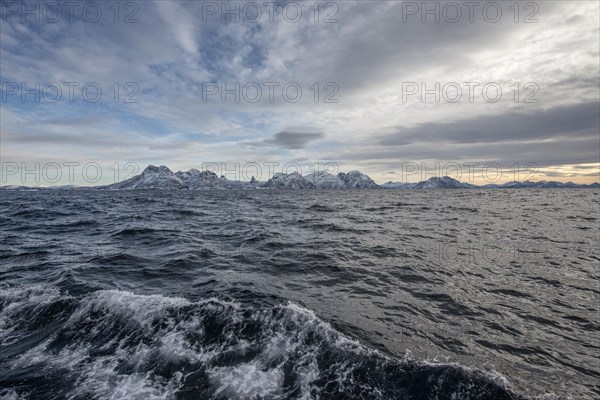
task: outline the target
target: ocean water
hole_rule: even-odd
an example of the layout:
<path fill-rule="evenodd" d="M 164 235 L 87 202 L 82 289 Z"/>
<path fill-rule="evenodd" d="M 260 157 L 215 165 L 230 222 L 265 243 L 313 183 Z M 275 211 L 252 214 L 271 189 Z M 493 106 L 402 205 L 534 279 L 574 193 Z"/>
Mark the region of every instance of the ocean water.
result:
<path fill-rule="evenodd" d="M 596 190 L 525 190 L 407 191 L 379 190 L 335 191 L 80 191 L 2 192 L 0 198 L 0 399 L 494 399 L 559 398 L 592 399 L 600 397 L 599 236 L 600 191 Z"/>

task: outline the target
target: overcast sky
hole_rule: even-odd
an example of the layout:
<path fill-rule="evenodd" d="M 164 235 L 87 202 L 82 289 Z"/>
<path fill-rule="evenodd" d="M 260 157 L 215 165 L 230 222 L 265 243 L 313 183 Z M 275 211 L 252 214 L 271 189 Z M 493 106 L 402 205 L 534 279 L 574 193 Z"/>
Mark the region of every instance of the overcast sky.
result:
<path fill-rule="evenodd" d="M 598 181 L 600 142 L 599 133 L 600 9 L 598 1 L 522 2 L 515 8 L 514 2 L 426 3 L 440 15 L 424 14 L 422 2 L 372 1 L 301 2 L 276 6 L 261 1 L 244 6 L 248 2 L 144 1 L 131 2 L 80 2 L 64 3 L 32 1 L 24 11 L 20 2 L 3 1 L 0 46 L 1 112 L 1 156 L 4 167 L 11 162 L 11 177 L 3 176 L 3 184 L 23 181 L 13 166 L 34 168 L 34 163 L 96 162 L 106 171 L 101 182 L 111 182 L 110 165 L 132 162 L 143 168 L 148 164 L 167 165 L 173 170 L 199 168 L 205 163 L 260 163 L 297 163 L 307 174 L 312 163 L 333 163 L 342 171 L 358 169 L 382 183 L 386 181 L 420 180 L 419 174 L 407 175 L 417 165 L 433 170 L 436 165 L 474 165 L 504 169 L 500 182 L 512 180 L 514 165 L 537 165 L 536 179 L 587 182 Z M 466 179 L 460 180 L 482 182 L 479 175 Z M 39 103 L 33 94 L 39 83 Z M 223 84 L 229 92 L 222 98 Z M 77 183 L 83 183 L 76 171 Z"/>

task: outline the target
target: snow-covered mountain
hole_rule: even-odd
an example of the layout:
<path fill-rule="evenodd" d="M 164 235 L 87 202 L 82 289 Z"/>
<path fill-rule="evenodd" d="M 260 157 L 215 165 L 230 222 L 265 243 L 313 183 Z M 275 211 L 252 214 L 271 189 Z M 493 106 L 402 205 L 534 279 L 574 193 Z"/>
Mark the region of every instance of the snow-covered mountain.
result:
<path fill-rule="evenodd" d="M 420 182 L 413 187 L 416 189 L 467 189 L 476 187 L 477 186 L 468 183 L 464 183 L 450 177 L 446 176 L 442 177 L 432 177 L 426 180 Z"/>
<path fill-rule="evenodd" d="M 187 189 L 194 190 L 224 189 L 229 188 L 229 183 L 227 179 L 221 175 L 220 179 L 215 172 L 209 171 L 200 171 L 197 169 L 191 169 L 185 172 L 179 171 L 174 175 L 182 181 Z"/>
<path fill-rule="evenodd" d="M 461 182 L 447 176 L 442 177 L 431 177 L 425 181 L 421 181 L 417 183 L 405 182 L 395 182 L 389 181 L 382 185 L 383 188 L 390 189 L 465 189 L 476 188 L 477 186 L 467 183 Z"/>
<path fill-rule="evenodd" d="M 344 188 L 351 189 L 373 189 L 379 187 L 370 177 L 356 170 L 354 170 L 347 173 L 340 172 L 337 176 L 340 180 L 344 182 Z"/>
<path fill-rule="evenodd" d="M 102 187 L 102 189 L 181 189 L 198 190 L 221 189 L 350 189 L 354 188 L 363 189 L 378 188 L 377 184 L 368 176 L 358 171 L 352 171 L 348 173 L 340 173 L 336 176 L 323 171 L 309 174 L 305 177 L 296 172 L 290 174 L 276 173 L 272 178 L 265 182 L 259 182 L 253 177 L 250 182 L 231 181 L 210 171 L 201 171 L 194 169 L 174 173 L 168 168 L 164 166 L 157 167 L 150 164 L 140 175 L 118 183 Z"/>
<path fill-rule="evenodd" d="M 491 184 L 480 186 L 483 188 L 600 188 L 600 183 L 593 183 L 588 185 L 584 184 L 576 184 L 572 182 L 566 182 L 566 183 L 555 181 L 546 181 L 544 180 L 535 182 L 527 180 L 522 182 L 516 181 L 507 182 L 503 184 Z"/>
<path fill-rule="evenodd" d="M 347 173 L 340 172 L 336 176 L 324 171 L 314 172 L 306 175 L 305 178 L 319 189 L 370 189 L 379 188 L 379 186 L 368 176 L 358 171 L 354 170 Z"/>
<path fill-rule="evenodd" d="M 230 180 L 211 171 L 200 171 L 196 168 L 185 171 L 172 172 L 168 167 L 149 165 L 142 173 L 129 179 L 111 185 L 91 187 L 81 187 L 70 185 L 46 187 L 32 187 L 17 185 L 8 185 L 0 186 L 0 190 L 82 190 L 99 189 L 118 190 L 141 189 L 162 189 L 169 190 L 176 189 L 199 190 L 229 189 L 236 190 L 273 189 L 373 189 L 377 188 L 402 190 L 403 189 L 472 189 L 476 188 L 491 189 L 534 188 L 600 188 L 600 184 L 596 183 L 588 185 L 569 182 L 564 183 L 555 181 L 539 181 L 509 182 L 502 184 L 490 184 L 479 186 L 459 181 L 448 176 L 440 177 L 433 177 L 417 183 L 407 182 L 387 182 L 380 186 L 375 183 L 370 177 L 356 170 L 346 173 L 340 172 L 336 176 L 324 171 L 316 172 L 303 176 L 296 172 L 290 174 L 278 173 L 266 182 L 261 182 L 252 177 L 251 182 L 236 181 Z"/>
<path fill-rule="evenodd" d="M 126 189 L 183 189 L 187 187 L 180 177 L 175 174 L 166 166 L 159 166 L 149 165 L 141 174 L 117 183 L 102 187 L 102 189 L 109 189 L 113 190 Z"/>
<path fill-rule="evenodd" d="M 261 186 L 265 188 L 280 189 L 314 189 L 315 185 L 307 180 L 307 179 L 298 173 L 294 172 L 290 174 L 281 173 L 277 173 L 270 179 L 266 183 Z"/>
<path fill-rule="evenodd" d="M 432 177 L 425 181 L 421 181 L 417 183 L 403 182 L 395 182 L 389 181 L 380 186 L 386 189 L 474 189 L 478 188 L 489 189 L 532 188 L 596 188 L 600 187 L 599 183 L 594 183 L 589 185 L 583 184 L 576 184 L 572 182 L 542 181 L 534 182 L 529 180 L 522 182 L 513 181 L 500 184 L 488 184 L 480 186 L 458 181 L 445 175 L 444 177 Z"/>
<path fill-rule="evenodd" d="M 193 168 L 187 171 L 180 171 L 173 173 L 168 167 L 164 166 L 157 167 L 150 164 L 141 174 L 121 182 L 102 187 L 100 189 L 126 190 L 133 189 L 177 189 L 200 190 L 229 189 L 253 189 L 258 186 L 257 182 L 246 182 L 232 181 L 227 179 L 223 176 L 220 177 L 215 173 L 211 171 L 201 171 Z"/>
<path fill-rule="evenodd" d="M 305 175 L 305 179 L 314 185 L 317 189 L 342 189 L 346 187 L 344 181 L 337 176 L 324 171 L 310 173 L 311 174 Z"/>

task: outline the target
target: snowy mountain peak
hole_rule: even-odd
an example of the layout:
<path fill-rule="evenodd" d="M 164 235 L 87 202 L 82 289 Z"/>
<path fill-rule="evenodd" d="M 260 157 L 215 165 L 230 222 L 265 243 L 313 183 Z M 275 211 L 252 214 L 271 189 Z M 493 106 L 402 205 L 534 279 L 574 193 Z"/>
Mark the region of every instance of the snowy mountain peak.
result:
<path fill-rule="evenodd" d="M 345 173 L 341 172 L 337 175 L 340 180 L 344 182 L 344 187 L 349 188 L 368 189 L 377 188 L 378 186 L 370 177 L 356 170 Z"/>
<path fill-rule="evenodd" d="M 181 189 L 185 187 L 185 185 L 182 180 L 177 177 L 167 166 L 160 166 L 148 165 L 141 174 L 126 180 L 107 186 L 108 189 Z"/>
<path fill-rule="evenodd" d="M 277 173 L 262 186 L 266 188 L 285 189 L 312 189 L 316 186 L 310 182 L 297 172 L 294 172 L 290 174 L 281 173 Z"/>
<path fill-rule="evenodd" d="M 420 189 L 437 189 L 441 188 L 445 189 L 456 188 L 469 188 L 470 186 L 469 184 L 463 183 L 457 180 L 447 176 L 441 177 L 432 177 L 423 182 L 420 182 L 414 187 Z"/>
<path fill-rule="evenodd" d="M 159 166 L 149 165 L 143 170 L 142 175 L 147 174 L 155 174 L 160 173 L 169 174 L 173 172 L 167 167 L 163 165 Z"/>
<path fill-rule="evenodd" d="M 432 177 L 424 181 L 421 181 L 417 183 L 407 182 L 395 182 L 389 181 L 381 186 L 387 189 L 461 189 L 474 188 L 478 186 L 463 182 L 461 182 L 448 176 L 441 177 Z"/>
<path fill-rule="evenodd" d="M 324 171 L 320 171 L 311 173 L 305 176 L 305 179 L 314 185 L 319 189 L 341 189 L 345 187 L 344 181 L 337 176 L 336 176 Z"/>
<path fill-rule="evenodd" d="M 213 171 L 200 171 L 196 169 L 191 169 L 186 172 L 177 172 L 175 175 L 183 182 L 187 189 L 201 190 L 206 189 L 220 189 L 227 188 L 227 181 L 224 177 L 220 178 Z"/>

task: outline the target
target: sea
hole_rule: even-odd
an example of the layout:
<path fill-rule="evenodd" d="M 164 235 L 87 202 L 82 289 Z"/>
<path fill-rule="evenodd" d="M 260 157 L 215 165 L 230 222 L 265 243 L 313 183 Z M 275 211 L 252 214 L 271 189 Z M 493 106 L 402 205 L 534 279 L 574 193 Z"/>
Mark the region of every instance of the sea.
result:
<path fill-rule="evenodd" d="M 470 190 L 248 190 L 242 191 L 76 190 L 1 191 L 0 200 L 0 399 L 439 399 L 600 399 L 600 248 L 600 190 L 591 189 Z"/>

